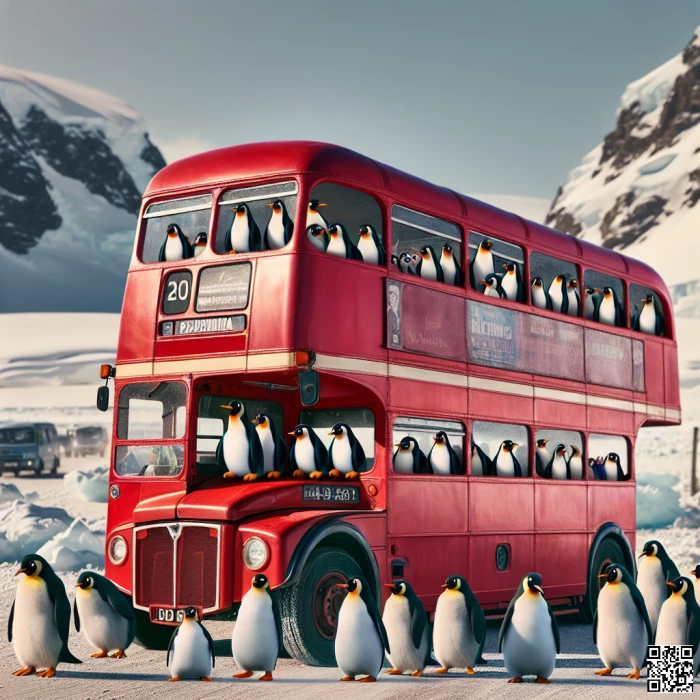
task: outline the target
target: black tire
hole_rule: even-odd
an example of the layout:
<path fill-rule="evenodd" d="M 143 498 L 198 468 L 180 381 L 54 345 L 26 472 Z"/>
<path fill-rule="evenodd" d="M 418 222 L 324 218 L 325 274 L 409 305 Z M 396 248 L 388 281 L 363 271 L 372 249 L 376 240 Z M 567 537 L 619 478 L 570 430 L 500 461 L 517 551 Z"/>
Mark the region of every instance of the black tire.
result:
<path fill-rule="evenodd" d="M 155 624 L 150 621 L 149 613 L 139 610 L 134 610 L 136 621 L 136 634 L 135 639 L 136 643 L 145 648 L 153 650 L 167 650 L 174 628 L 171 626 Z"/>
<path fill-rule="evenodd" d="M 588 576 L 588 581 L 587 594 L 580 609 L 579 616 L 582 621 L 589 623 L 593 621 L 593 616 L 597 606 L 598 594 L 605 582 L 597 577 L 603 573 L 605 569 L 609 564 L 614 563 L 625 565 L 625 557 L 621 545 L 614 539 L 608 536 L 600 544 L 594 556 Z"/>
<path fill-rule="evenodd" d="M 316 666 L 337 666 L 334 650 L 335 626 L 337 622 L 337 612 L 345 594 L 336 584 L 345 582 L 349 577 L 365 573 L 352 556 L 343 550 L 330 547 L 319 547 L 310 554 L 297 581 L 293 584 L 279 591 L 279 599 L 284 645 L 291 656 L 307 665 Z"/>
<path fill-rule="evenodd" d="M 58 458 L 54 458 L 53 464 L 51 470 L 51 474 L 56 474 L 60 465 L 59 459 Z"/>

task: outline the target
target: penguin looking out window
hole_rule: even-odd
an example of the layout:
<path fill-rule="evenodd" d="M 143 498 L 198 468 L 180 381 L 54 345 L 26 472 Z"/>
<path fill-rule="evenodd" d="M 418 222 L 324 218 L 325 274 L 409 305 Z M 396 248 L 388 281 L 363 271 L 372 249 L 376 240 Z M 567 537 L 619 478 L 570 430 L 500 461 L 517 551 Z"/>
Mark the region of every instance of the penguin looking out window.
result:
<path fill-rule="evenodd" d="M 630 324 L 633 329 L 644 334 L 662 337 L 666 334 L 665 322 L 663 308 L 659 294 L 650 288 L 635 284 L 631 284 L 629 288 L 630 302 Z"/>
<path fill-rule="evenodd" d="M 604 481 L 628 481 L 631 477 L 629 459 L 629 452 L 627 440 L 621 436 L 597 434 L 590 434 L 588 440 L 588 455 L 593 461 L 591 467 L 596 479 Z"/>
<path fill-rule="evenodd" d="M 523 426 L 510 424 L 479 421 L 474 421 L 472 425 L 472 432 L 471 441 L 474 446 L 471 456 L 471 474 L 475 476 L 497 476 L 507 478 L 529 477 L 529 463 L 528 430 Z"/>
<path fill-rule="evenodd" d="M 584 279 L 584 296 L 583 300 L 584 314 L 587 318 L 592 312 L 592 320 L 602 324 L 620 327 L 626 327 L 626 319 L 624 311 L 625 295 L 624 285 L 621 279 L 598 271 L 586 269 Z M 587 293 L 589 289 L 596 290 L 591 294 Z"/>
<path fill-rule="evenodd" d="M 464 446 L 466 430 L 461 422 L 438 419 L 427 419 L 407 417 L 398 417 L 394 425 L 393 432 L 393 456 L 392 461 L 394 474 L 429 474 L 447 476 L 464 473 Z"/>
<path fill-rule="evenodd" d="M 580 316 L 582 312 L 581 296 L 583 292 L 579 279 L 579 272 L 576 264 L 548 255 L 534 251 L 530 255 L 531 304 L 539 308 L 547 309 L 572 316 Z"/>
<path fill-rule="evenodd" d="M 518 246 L 496 238 L 470 230 L 469 235 L 469 278 L 471 287 L 489 297 L 500 298 L 523 303 L 527 294 L 523 276 L 524 257 L 522 249 Z"/>
<path fill-rule="evenodd" d="M 541 478 L 560 480 L 581 480 L 585 478 L 583 455 L 583 438 L 581 434 L 575 431 L 571 431 L 548 429 L 541 429 L 536 432 L 535 455 L 535 473 Z"/>

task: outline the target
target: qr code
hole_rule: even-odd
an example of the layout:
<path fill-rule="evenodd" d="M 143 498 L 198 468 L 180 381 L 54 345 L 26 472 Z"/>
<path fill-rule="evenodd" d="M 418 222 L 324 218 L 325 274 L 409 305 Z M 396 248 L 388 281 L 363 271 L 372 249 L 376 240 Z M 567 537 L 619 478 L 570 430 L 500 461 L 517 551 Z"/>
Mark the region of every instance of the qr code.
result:
<path fill-rule="evenodd" d="M 647 658 L 647 691 L 659 693 L 693 693 L 693 655 L 692 646 L 672 646 L 649 646 Z"/>

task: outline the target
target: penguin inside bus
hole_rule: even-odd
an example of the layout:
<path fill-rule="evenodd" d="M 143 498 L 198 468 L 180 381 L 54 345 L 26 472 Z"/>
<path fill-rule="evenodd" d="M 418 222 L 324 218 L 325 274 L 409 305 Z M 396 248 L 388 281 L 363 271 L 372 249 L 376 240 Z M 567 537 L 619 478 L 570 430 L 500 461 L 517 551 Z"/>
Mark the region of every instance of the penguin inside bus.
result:
<path fill-rule="evenodd" d="M 271 415 L 264 413 L 260 413 L 251 421 L 255 426 L 262 447 L 264 466 L 264 473 L 268 479 L 278 479 L 284 471 L 287 461 L 288 452 L 285 439 L 277 429 Z"/>
<path fill-rule="evenodd" d="M 271 250 L 285 247 L 291 239 L 293 232 L 293 222 L 288 213 L 284 201 L 277 199 L 273 202 L 265 205 L 273 210 L 264 235 L 264 246 L 265 250 Z"/>
<path fill-rule="evenodd" d="M 363 260 L 357 248 L 342 225 L 338 223 L 332 223 L 328 229 L 329 241 L 326 252 L 337 257 L 353 260 Z"/>
<path fill-rule="evenodd" d="M 579 447 L 575 445 L 570 445 L 571 451 L 571 455 L 568 460 L 569 478 L 573 480 L 580 480 L 584 478 L 583 467 L 583 461 L 581 451 Z"/>
<path fill-rule="evenodd" d="M 609 325 L 616 326 L 624 326 L 624 321 L 622 308 L 615 291 L 612 287 L 607 286 L 602 289 L 602 297 L 594 316 L 595 321 Z"/>
<path fill-rule="evenodd" d="M 245 481 L 252 481 L 263 476 L 264 460 L 263 452 L 257 430 L 248 417 L 243 402 L 233 399 L 230 403 L 221 407 L 229 412 L 228 426 L 219 443 L 216 454 L 217 463 L 223 471 L 223 478 L 241 478 Z"/>
<path fill-rule="evenodd" d="M 382 266 L 386 264 L 386 255 L 381 238 L 372 226 L 366 224 L 359 227 L 359 238 L 357 247 L 363 261 L 373 265 L 378 265 Z"/>
<path fill-rule="evenodd" d="M 548 294 L 544 287 L 543 281 L 541 277 L 533 277 L 531 284 L 531 296 L 533 305 L 538 308 L 548 310 L 552 310 L 552 304 Z"/>
<path fill-rule="evenodd" d="M 206 232 L 201 232 L 196 235 L 194 243 L 194 257 L 201 255 L 206 249 L 208 237 Z"/>
<path fill-rule="evenodd" d="M 290 434 L 295 439 L 288 455 L 293 478 L 305 478 L 318 479 L 328 476 L 328 452 L 326 447 L 312 427 L 304 424 L 298 424 Z"/>
<path fill-rule="evenodd" d="M 481 446 L 477 444 L 472 439 L 471 446 L 471 474 L 474 476 L 493 476 L 493 466 L 488 451 L 489 447 L 487 443 L 483 443 Z"/>
<path fill-rule="evenodd" d="M 584 289 L 584 317 L 591 320 L 595 319 L 600 303 L 602 300 L 602 291 L 589 286 Z"/>
<path fill-rule="evenodd" d="M 171 223 L 166 227 L 166 237 L 160 249 L 158 260 L 160 262 L 168 262 L 192 258 L 194 254 L 191 243 L 177 224 Z"/>
<path fill-rule="evenodd" d="M 473 288 L 483 291 L 483 286 L 478 286 L 487 276 L 495 273 L 493 255 L 491 251 L 492 245 L 490 240 L 485 239 L 481 241 L 473 259 L 470 264 L 470 283 Z"/>
<path fill-rule="evenodd" d="M 503 477 L 522 477 L 522 469 L 514 453 L 516 449 L 519 445 L 508 439 L 502 442 L 496 455 L 493 461 L 496 476 Z"/>
<path fill-rule="evenodd" d="M 618 453 L 610 452 L 605 459 L 604 466 L 605 480 L 610 481 L 623 481 L 626 479 L 626 475 L 622 467 Z"/>
<path fill-rule="evenodd" d="M 339 477 L 343 476 L 347 479 L 358 478 L 360 472 L 366 471 L 366 457 L 362 445 L 348 424 L 337 423 L 332 428 L 329 434 L 333 439 L 328 450 L 330 470 L 328 474 L 332 477 Z"/>
<path fill-rule="evenodd" d="M 404 436 L 399 443 L 395 443 L 396 450 L 393 456 L 393 469 L 395 473 L 407 473 L 422 474 L 427 473 L 427 459 L 415 438 L 408 436 Z"/>
<path fill-rule="evenodd" d="M 228 253 L 257 252 L 261 250 L 261 238 L 260 231 L 247 205 L 243 203 L 239 203 L 236 207 L 230 209 L 234 213 L 232 221 L 226 232 L 224 243 L 224 251 Z"/>
<path fill-rule="evenodd" d="M 400 271 L 410 275 L 416 275 L 413 263 L 413 259 L 410 253 L 404 252 L 399 255 L 397 259 L 397 266 L 399 267 Z"/>
<path fill-rule="evenodd" d="M 654 294 L 647 294 L 641 301 L 642 305 L 641 310 L 636 306 L 632 318 L 632 328 L 646 334 L 660 336 L 664 336 L 664 325 L 663 314 L 659 303 Z"/>
<path fill-rule="evenodd" d="M 556 447 L 549 462 L 545 468 L 544 477 L 548 479 L 563 480 L 567 480 L 571 479 L 570 471 L 566 455 L 566 445 L 559 443 Z"/>
<path fill-rule="evenodd" d="M 433 445 L 427 457 L 428 465 L 428 472 L 432 474 L 447 475 L 453 475 L 460 474 L 462 470 L 460 459 L 451 445 L 447 434 L 443 431 L 439 431 L 433 437 Z"/>
<path fill-rule="evenodd" d="M 501 265 L 505 271 L 500 277 L 500 283 L 506 299 L 513 301 L 524 302 L 524 293 L 519 266 L 512 262 L 508 262 Z"/>
<path fill-rule="evenodd" d="M 311 224 L 306 230 L 307 238 L 315 248 L 322 252 L 325 252 L 328 245 L 329 237 L 326 229 L 317 224 Z"/>
<path fill-rule="evenodd" d="M 313 225 L 317 225 L 326 230 L 328 229 L 328 223 L 318 210 L 320 208 L 326 207 L 328 205 L 316 199 L 311 199 L 308 204 L 306 220 L 306 230 Z"/>
<path fill-rule="evenodd" d="M 545 470 L 550 461 L 552 456 L 550 451 L 547 447 L 549 440 L 544 438 L 539 438 L 536 442 L 535 458 L 536 462 L 535 466 L 537 475 L 544 477 Z"/>
<path fill-rule="evenodd" d="M 430 245 L 426 245 L 420 248 L 420 258 L 415 269 L 416 274 L 422 278 L 440 282 L 444 282 L 443 270 L 433 249 Z"/>
<path fill-rule="evenodd" d="M 500 278 L 495 274 L 489 274 L 484 279 L 479 282 L 479 284 L 482 289 L 485 296 L 495 298 L 505 298 L 505 293 L 502 288 Z"/>
<path fill-rule="evenodd" d="M 443 274 L 443 281 L 448 284 L 456 286 L 460 286 L 463 284 L 462 273 L 459 263 L 454 254 L 453 247 L 450 243 L 443 244 L 440 260 L 440 264 Z"/>
<path fill-rule="evenodd" d="M 566 314 L 568 313 L 568 297 L 566 275 L 559 274 L 555 276 L 550 285 L 548 290 L 548 294 L 551 304 L 551 309 L 556 312 Z"/>
<path fill-rule="evenodd" d="M 578 316 L 580 308 L 580 298 L 578 290 L 578 280 L 574 278 L 569 281 L 567 286 L 568 308 L 568 315 L 573 316 Z"/>

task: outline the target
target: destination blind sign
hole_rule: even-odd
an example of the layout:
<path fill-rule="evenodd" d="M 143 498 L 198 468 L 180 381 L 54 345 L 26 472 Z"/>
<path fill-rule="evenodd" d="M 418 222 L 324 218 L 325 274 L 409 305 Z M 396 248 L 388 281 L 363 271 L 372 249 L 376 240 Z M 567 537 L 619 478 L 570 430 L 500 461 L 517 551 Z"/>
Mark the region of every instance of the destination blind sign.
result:
<path fill-rule="evenodd" d="M 248 305 L 251 274 L 251 263 L 237 263 L 230 265 L 223 265 L 205 268 L 200 275 L 196 303 L 196 311 L 202 313 L 213 311 L 232 310 L 244 309 Z"/>

